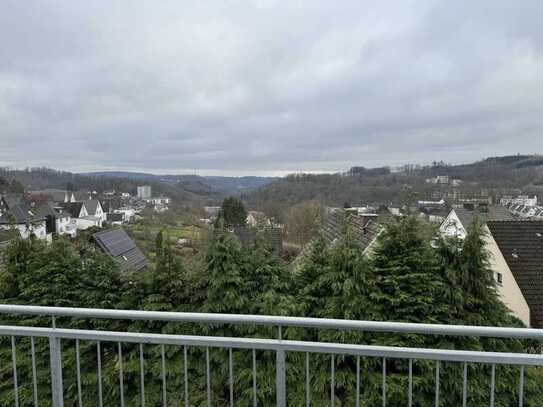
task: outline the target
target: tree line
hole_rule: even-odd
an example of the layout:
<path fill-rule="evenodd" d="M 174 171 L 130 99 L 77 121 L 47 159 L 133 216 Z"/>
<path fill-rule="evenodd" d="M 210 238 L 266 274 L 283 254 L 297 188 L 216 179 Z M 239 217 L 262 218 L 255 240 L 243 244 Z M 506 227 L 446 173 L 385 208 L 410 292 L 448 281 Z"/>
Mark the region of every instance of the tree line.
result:
<path fill-rule="evenodd" d="M 116 263 L 85 244 L 76 247 L 61 238 L 48 245 L 36 240 L 16 241 L 6 250 L 4 270 L 0 272 L 1 303 L 34 305 L 294 316 L 364 320 L 500 326 L 522 326 L 499 300 L 485 250 L 481 226 L 474 226 L 464 241 L 436 239 L 424 222 L 412 216 L 386 224 L 370 257 L 364 257 L 351 238 L 347 227 L 332 246 L 317 234 L 308 255 L 294 267 L 281 261 L 262 238 L 251 248 L 243 247 L 234 234 L 224 233 L 211 237 L 198 259 L 186 265 L 175 256 L 167 239 L 159 233 L 156 239 L 156 261 L 152 269 L 142 273 L 121 273 Z M 282 332 L 285 339 L 362 344 L 490 351 L 527 352 L 538 350 L 535 343 L 520 340 L 449 337 L 287 328 Z M 184 334 L 259 337 L 276 337 L 276 331 L 269 327 L 184 324 L 165 322 L 88 320 L 59 318 L 56 325 L 68 328 L 119 330 Z M 334 359 L 336 406 L 354 405 L 357 358 L 338 354 Z M 120 397 L 118 379 L 119 362 L 117 344 L 104 342 L 101 346 L 102 373 L 105 405 L 118 405 Z M 228 349 L 210 349 L 210 358 L 213 405 L 226 406 L 229 400 Z M 327 406 L 330 401 L 330 355 L 312 355 L 310 381 L 312 406 Z M 234 392 L 237 405 L 250 405 L 252 401 L 252 351 L 234 350 Z M 188 353 L 189 397 L 191 405 L 206 405 L 205 350 L 191 346 Z M 145 391 L 147 406 L 161 405 L 161 355 L 159 346 L 145 345 Z M 361 358 L 361 405 L 380 405 L 382 361 L 377 358 Z M 275 354 L 257 350 L 258 405 L 275 406 Z M 140 405 L 139 347 L 123 344 L 124 396 L 127 405 Z M 180 405 L 184 397 L 183 374 L 183 348 L 166 346 L 168 405 Z M 435 362 L 415 361 L 413 365 L 414 406 L 429 406 L 434 404 Z M 305 405 L 305 354 L 287 353 L 287 393 L 289 405 Z M 388 405 L 406 405 L 408 369 L 407 360 L 386 360 Z M 85 405 L 97 405 L 96 343 L 81 342 L 83 396 Z M 441 362 L 440 382 L 443 406 L 461 405 L 462 364 Z M 496 406 L 518 405 L 519 368 L 497 366 L 496 371 Z M 469 365 L 468 406 L 489 404 L 491 366 Z M 30 345 L 27 339 L 16 339 L 21 405 L 32 405 Z M 75 344 L 71 341 L 62 341 L 65 405 L 76 405 Z M 36 339 L 40 405 L 46 405 L 50 395 L 48 343 Z M 543 402 L 540 370 L 529 368 L 525 382 L 526 406 L 539 406 Z M 0 405 L 12 405 L 13 393 L 11 363 L 3 363 L 0 369 Z M 3 317 L 3 324 L 50 325 L 46 317 Z M 11 357 L 9 337 L 1 342 L 0 358 L 8 362 Z"/>

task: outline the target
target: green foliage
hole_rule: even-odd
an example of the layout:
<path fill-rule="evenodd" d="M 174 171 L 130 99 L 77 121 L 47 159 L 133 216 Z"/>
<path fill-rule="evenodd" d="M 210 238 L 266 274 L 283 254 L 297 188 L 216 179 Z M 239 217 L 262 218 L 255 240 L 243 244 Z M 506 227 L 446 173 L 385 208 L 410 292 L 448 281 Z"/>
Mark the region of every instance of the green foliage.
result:
<path fill-rule="evenodd" d="M 409 217 L 387 224 L 368 260 L 350 238 L 350 231 L 346 226 L 339 239 L 328 245 L 320 235 L 308 247 L 308 253 L 297 269 L 291 270 L 273 252 L 264 240 L 258 238 L 254 247 L 244 249 L 235 235 L 223 232 L 211 239 L 198 261 L 188 264 L 176 256 L 166 235 L 159 233 L 150 240 L 156 251 L 156 267 L 145 272 L 122 274 L 115 262 L 83 243 L 76 251 L 68 241 L 58 240 L 49 245 L 39 241 L 17 240 L 8 248 L 5 268 L 0 271 L 0 302 L 40 305 L 273 315 L 293 315 L 325 318 L 512 326 L 520 324 L 499 300 L 490 270 L 481 227 L 475 226 L 464 241 L 431 238 L 432 231 L 420 220 Z M 463 338 L 284 328 L 283 338 L 312 341 L 513 352 L 526 352 L 537 349 L 533 343 L 515 340 Z M 276 337 L 277 331 L 268 327 L 182 324 L 144 321 L 92 321 L 64 318 L 57 320 L 59 326 L 73 328 L 119 330 L 182 334 L 258 337 Z M 352 406 L 355 399 L 357 358 L 350 356 L 310 355 L 312 405 L 329 405 L 331 362 L 336 372 L 336 406 Z M 117 344 L 105 342 L 101 345 L 104 405 L 119 405 L 118 376 L 119 362 Z M 182 347 L 165 346 L 168 405 L 181 405 L 184 397 Z M 191 405 L 206 405 L 205 349 L 188 347 L 189 397 Z M 234 350 L 234 394 L 238 405 L 250 405 L 252 398 L 252 351 Z M 210 349 L 212 405 L 226 405 L 229 397 L 227 349 Z M 161 346 L 144 345 L 146 404 L 161 405 Z M 257 350 L 258 404 L 265 406 L 275 406 L 275 354 Z M 360 358 L 362 405 L 380 405 L 382 360 L 374 358 Z M 139 349 L 138 345 L 122 344 L 126 405 L 140 405 Z M 415 406 L 433 406 L 435 383 L 435 362 L 413 361 Z M 96 405 L 97 371 L 96 343 L 81 341 L 81 352 L 84 405 Z M 289 405 L 303 405 L 305 398 L 305 354 L 287 353 L 287 378 Z M 390 405 L 407 405 L 406 396 L 408 364 L 406 360 L 387 360 L 387 397 Z M 443 405 L 461 405 L 462 364 L 440 363 L 440 382 Z M 496 406 L 517 405 L 518 368 L 498 366 L 496 370 Z M 490 366 L 469 365 L 469 406 L 489 404 Z M 22 405 L 32 405 L 30 346 L 29 339 L 17 339 L 17 361 Z M 66 405 L 76 405 L 75 368 L 75 342 L 66 340 L 62 343 Z M 46 406 L 50 391 L 48 343 L 44 340 L 36 340 L 40 405 Z M 526 374 L 526 406 L 542 406 L 541 370 L 531 367 Z M 0 405 L 13 405 L 11 366 L 7 361 L 0 369 Z M 50 321 L 37 317 L 4 317 L 3 324 L 49 325 Z M 9 337 L 0 343 L 0 360 L 11 361 Z"/>
<path fill-rule="evenodd" d="M 247 212 L 242 202 L 239 198 L 233 197 L 228 197 L 224 199 L 221 207 L 219 216 L 222 220 L 226 226 L 245 226 L 247 217 Z"/>

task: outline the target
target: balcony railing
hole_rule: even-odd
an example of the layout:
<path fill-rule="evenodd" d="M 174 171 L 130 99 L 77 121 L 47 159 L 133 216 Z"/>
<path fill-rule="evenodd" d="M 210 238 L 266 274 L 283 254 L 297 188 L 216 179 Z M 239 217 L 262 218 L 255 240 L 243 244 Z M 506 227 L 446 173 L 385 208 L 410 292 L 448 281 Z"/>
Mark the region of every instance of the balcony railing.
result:
<path fill-rule="evenodd" d="M 383 406 L 387 406 L 387 359 L 406 360 L 408 364 L 406 395 L 408 407 L 413 405 L 413 362 L 420 360 L 435 361 L 435 405 L 440 406 L 440 362 L 456 362 L 463 364 L 462 391 L 462 405 L 467 406 L 468 388 L 468 364 L 484 364 L 490 366 L 489 402 L 492 407 L 496 402 L 496 365 L 518 366 L 518 405 L 522 407 L 525 402 L 525 367 L 543 366 L 543 356 L 539 354 L 488 352 L 457 350 L 414 348 L 290 340 L 283 339 L 282 328 L 289 327 L 370 332 L 473 337 L 486 337 L 543 340 L 543 330 L 522 328 L 507 328 L 341 320 L 271 316 L 159 312 L 6 305 L 0 305 L 0 314 L 46 316 L 51 318 L 52 327 L 14 326 L 0 325 L 0 336 L 10 337 L 13 390 L 13 405 L 19 406 L 19 379 L 17 369 L 17 342 L 22 338 L 29 338 L 31 351 L 33 401 L 35 406 L 41 401 L 38 392 L 35 339 L 42 338 L 48 340 L 52 403 L 53 407 L 62 407 L 64 403 L 62 364 L 62 342 L 75 341 L 77 396 L 77 405 L 82 407 L 80 345 L 83 341 L 96 343 L 97 402 L 100 407 L 104 405 L 102 374 L 102 343 L 116 343 L 118 362 L 119 405 L 125 406 L 125 389 L 123 367 L 123 346 L 130 343 L 139 348 L 140 384 L 140 404 L 145 407 L 144 345 L 152 344 L 160 347 L 161 367 L 162 406 L 168 406 L 165 346 L 181 347 L 183 351 L 183 399 L 185 407 L 189 405 L 189 375 L 187 367 L 187 349 L 191 347 L 205 348 L 205 397 L 208 406 L 214 405 L 211 383 L 209 350 L 214 347 L 228 350 L 228 368 L 229 406 L 235 406 L 233 350 L 243 349 L 252 352 L 252 405 L 257 406 L 257 351 L 270 351 L 275 353 L 275 383 L 276 405 L 282 407 L 287 405 L 286 372 L 288 368 L 285 357 L 286 353 L 302 353 L 305 357 L 305 405 L 311 406 L 311 355 L 318 354 L 330 355 L 330 405 L 334 407 L 336 383 L 334 359 L 344 354 L 356 359 L 356 387 L 354 399 L 356 407 L 360 405 L 360 358 L 378 358 L 382 364 L 380 398 Z M 277 338 L 262 338 L 178 335 L 136 332 L 123 332 L 59 328 L 55 325 L 59 317 L 68 317 L 89 319 L 163 321 L 201 324 L 256 325 L 277 327 Z"/>

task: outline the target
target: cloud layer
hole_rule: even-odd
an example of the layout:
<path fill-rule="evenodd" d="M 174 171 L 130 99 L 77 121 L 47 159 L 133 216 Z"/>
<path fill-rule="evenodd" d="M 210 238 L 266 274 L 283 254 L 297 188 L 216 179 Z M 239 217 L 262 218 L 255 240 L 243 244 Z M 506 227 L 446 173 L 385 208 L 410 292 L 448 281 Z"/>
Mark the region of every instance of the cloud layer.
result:
<path fill-rule="evenodd" d="M 464 162 L 490 155 L 543 152 L 543 26 L 540 21 L 543 5 L 539 0 L 510 1 L 490 0 L 469 1 L 423 0 L 384 2 L 354 0 L 332 1 L 227 0 L 215 1 L 30 1 L 7 0 L 0 3 L 0 164 L 18 167 L 42 165 L 69 170 L 120 169 L 168 173 L 192 171 L 219 174 L 281 174 L 296 171 L 336 171 L 355 165 L 370 166 L 439 160 Z"/>

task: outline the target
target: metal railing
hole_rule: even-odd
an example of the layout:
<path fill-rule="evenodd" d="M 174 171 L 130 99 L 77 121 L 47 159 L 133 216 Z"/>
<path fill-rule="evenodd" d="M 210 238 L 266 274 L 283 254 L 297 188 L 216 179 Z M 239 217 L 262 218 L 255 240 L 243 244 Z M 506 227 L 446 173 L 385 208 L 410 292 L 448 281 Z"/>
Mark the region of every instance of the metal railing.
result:
<path fill-rule="evenodd" d="M 354 330 L 374 332 L 406 333 L 530 339 L 543 339 L 543 331 L 537 329 L 439 325 L 385 322 L 359 321 L 269 316 L 184 313 L 26 306 L 0 305 L 0 314 L 35 315 L 53 317 L 53 327 L 0 326 L 0 336 L 11 338 L 14 406 L 19 407 L 19 388 L 17 366 L 16 340 L 21 337 L 30 338 L 32 369 L 32 384 L 34 405 L 38 407 L 35 338 L 46 338 L 49 342 L 50 368 L 52 403 L 53 407 L 64 407 L 61 341 L 75 341 L 77 393 L 78 406 L 82 406 L 80 349 L 80 341 L 96 342 L 97 380 L 97 398 L 99 406 L 103 406 L 102 369 L 102 343 L 117 343 L 119 366 L 119 385 L 120 405 L 124 407 L 123 344 L 139 344 L 140 382 L 141 405 L 145 406 L 144 356 L 143 346 L 149 344 L 160 346 L 162 394 L 162 404 L 167 407 L 167 382 L 165 346 L 183 347 L 183 373 L 184 405 L 189 406 L 188 392 L 189 382 L 187 366 L 187 347 L 205 348 L 205 380 L 207 405 L 212 406 L 209 348 L 222 348 L 228 350 L 229 405 L 234 406 L 234 372 L 232 351 L 242 349 L 252 351 L 252 405 L 257 406 L 257 351 L 270 351 L 276 353 L 276 406 L 286 407 L 287 394 L 285 353 L 305 353 L 305 399 L 307 407 L 311 405 L 310 376 L 310 360 L 312 354 L 330 355 L 330 406 L 335 404 L 335 358 L 341 355 L 348 355 L 356 359 L 356 406 L 360 406 L 360 357 L 379 358 L 382 364 L 381 393 L 382 405 L 387 406 L 387 359 L 408 361 L 407 401 L 409 406 L 413 406 L 413 361 L 418 360 L 435 361 L 435 405 L 440 406 L 440 362 L 457 362 L 463 364 L 462 390 L 462 405 L 467 406 L 468 380 L 468 363 L 491 365 L 489 396 L 491 406 L 495 405 L 496 379 L 496 365 L 510 365 L 519 366 L 518 405 L 522 407 L 524 403 L 525 366 L 543 366 L 543 355 L 535 354 L 413 348 L 289 340 L 282 338 L 282 327 Z M 222 324 L 237 324 L 274 326 L 278 328 L 278 338 L 274 339 L 161 334 L 136 332 L 122 332 L 57 328 L 55 322 L 56 317 L 94 318 Z"/>

